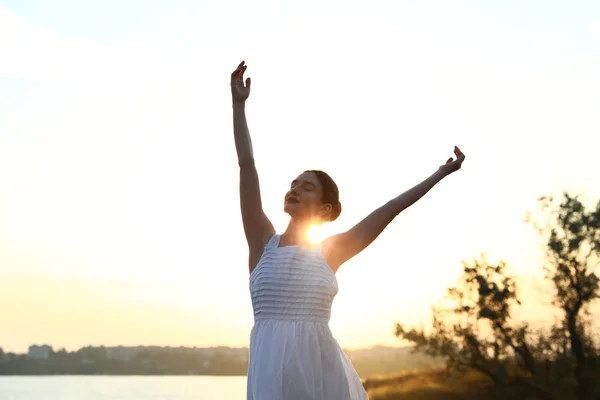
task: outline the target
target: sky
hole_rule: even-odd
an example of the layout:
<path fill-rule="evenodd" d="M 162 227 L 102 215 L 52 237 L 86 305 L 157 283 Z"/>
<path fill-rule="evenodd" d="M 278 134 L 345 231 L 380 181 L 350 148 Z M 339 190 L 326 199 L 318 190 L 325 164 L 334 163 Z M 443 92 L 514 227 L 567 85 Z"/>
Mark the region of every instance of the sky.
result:
<path fill-rule="evenodd" d="M 248 285 L 247 252 L 239 209 L 237 161 L 232 132 L 229 74 L 244 59 L 253 85 L 246 109 L 266 213 L 281 233 L 289 220 L 283 212 L 283 197 L 292 179 L 306 169 L 324 169 L 338 182 L 343 210 L 339 220 L 322 228 L 321 237 L 348 229 L 373 210 L 434 173 L 458 145 L 467 156 L 462 169 L 441 182 L 419 202 L 401 214 L 368 249 L 343 266 L 337 273 L 340 289 L 333 306 L 331 329 L 345 348 L 402 344 L 393 335 L 394 323 L 427 324 L 430 308 L 461 275 L 461 260 L 470 260 L 485 252 L 492 263 L 503 258 L 521 281 L 526 306 L 520 316 L 544 325 L 554 317 L 542 282 L 543 244 L 532 226 L 524 222 L 525 211 L 537 209 L 536 197 L 568 190 L 595 202 L 600 196 L 596 161 L 600 140 L 600 5 L 594 1 L 567 2 L 387 1 L 160 1 L 108 0 L 100 2 L 0 0 L 0 348 L 20 353 L 36 342 L 73 350 L 86 345 L 247 346 L 253 321 Z"/>

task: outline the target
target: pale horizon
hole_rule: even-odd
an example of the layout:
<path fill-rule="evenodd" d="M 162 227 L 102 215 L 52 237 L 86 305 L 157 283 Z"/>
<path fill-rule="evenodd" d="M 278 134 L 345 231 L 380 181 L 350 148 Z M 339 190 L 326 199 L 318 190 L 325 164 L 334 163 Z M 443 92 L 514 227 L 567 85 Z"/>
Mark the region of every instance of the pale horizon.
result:
<path fill-rule="evenodd" d="M 248 346 L 253 317 L 248 286 L 247 252 L 239 208 L 238 169 L 232 131 L 229 74 L 245 59 L 253 88 L 246 107 L 265 210 L 280 233 L 289 219 L 283 212 L 283 197 L 292 179 L 305 169 L 323 169 L 338 183 L 342 208 L 339 220 L 324 227 L 322 236 L 343 231 L 384 203 L 434 173 L 458 145 L 467 156 L 462 169 L 441 182 L 418 203 L 402 213 L 371 246 L 337 272 L 340 290 L 333 304 L 331 329 L 343 348 L 405 345 L 393 336 L 395 322 L 428 324 L 430 308 L 461 275 L 461 262 L 486 253 L 491 263 L 503 258 L 522 283 L 523 318 L 541 326 L 554 318 L 541 288 L 543 251 L 538 233 L 523 220 L 527 210 L 537 210 L 536 197 L 569 190 L 595 202 L 600 196 L 596 163 L 600 133 L 600 3 L 505 2 L 501 4 L 378 1 L 367 6 L 358 2 L 307 2 L 285 5 L 261 0 L 250 5 L 241 1 L 169 4 L 157 2 L 108 1 L 93 5 L 67 0 L 57 2 L 0 0 L 0 283 L 0 349 L 22 353 L 33 343 L 74 350 L 85 345 Z"/>

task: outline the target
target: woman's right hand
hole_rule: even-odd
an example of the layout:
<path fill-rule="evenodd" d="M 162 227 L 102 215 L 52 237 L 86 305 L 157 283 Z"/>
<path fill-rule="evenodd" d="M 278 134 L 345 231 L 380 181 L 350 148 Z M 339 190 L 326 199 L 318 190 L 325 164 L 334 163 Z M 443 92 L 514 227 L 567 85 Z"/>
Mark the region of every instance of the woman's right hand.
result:
<path fill-rule="evenodd" d="M 250 86 L 251 82 L 250 77 L 246 79 L 245 85 L 244 86 L 243 75 L 247 68 L 244 61 L 242 61 L 231 75 L 231 81 L 232 99 L 233 103 L 244 103 L 249 96 L 250 92 Z"/>

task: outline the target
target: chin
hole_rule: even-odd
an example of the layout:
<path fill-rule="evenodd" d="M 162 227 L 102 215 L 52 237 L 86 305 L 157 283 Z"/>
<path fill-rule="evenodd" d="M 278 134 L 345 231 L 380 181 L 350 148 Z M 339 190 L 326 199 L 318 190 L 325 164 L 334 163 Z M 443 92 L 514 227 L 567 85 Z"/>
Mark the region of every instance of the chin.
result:
<path fill-rule="evenodd" d="M 286 203 L 285 205 L 284 203 L 283 211 L 291 216 L 293 216 L 293 214 L 295 214 L 296 209 L 295 204 Z"/>

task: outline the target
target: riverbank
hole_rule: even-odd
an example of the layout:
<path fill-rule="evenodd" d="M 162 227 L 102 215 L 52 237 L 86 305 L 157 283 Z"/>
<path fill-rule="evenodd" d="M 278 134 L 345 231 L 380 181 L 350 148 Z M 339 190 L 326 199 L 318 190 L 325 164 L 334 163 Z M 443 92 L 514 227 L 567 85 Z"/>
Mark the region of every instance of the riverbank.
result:
<path fill-rule="evenodd" d="M 475 372 L 464 375 L 454 374 L 442 368 L 435 369 L 408 371 L 395 374 L 370 377 L 364 381 L 364 385 L 369 395 L 369 400 L 498 400 L 514 399 L 519 400 L 543 400 L 543 397 L 536 396 L 528 389 L 521 387 L 511 387 L 501 388 L 493 386 L 490 381 L 483 376 Z"/>

